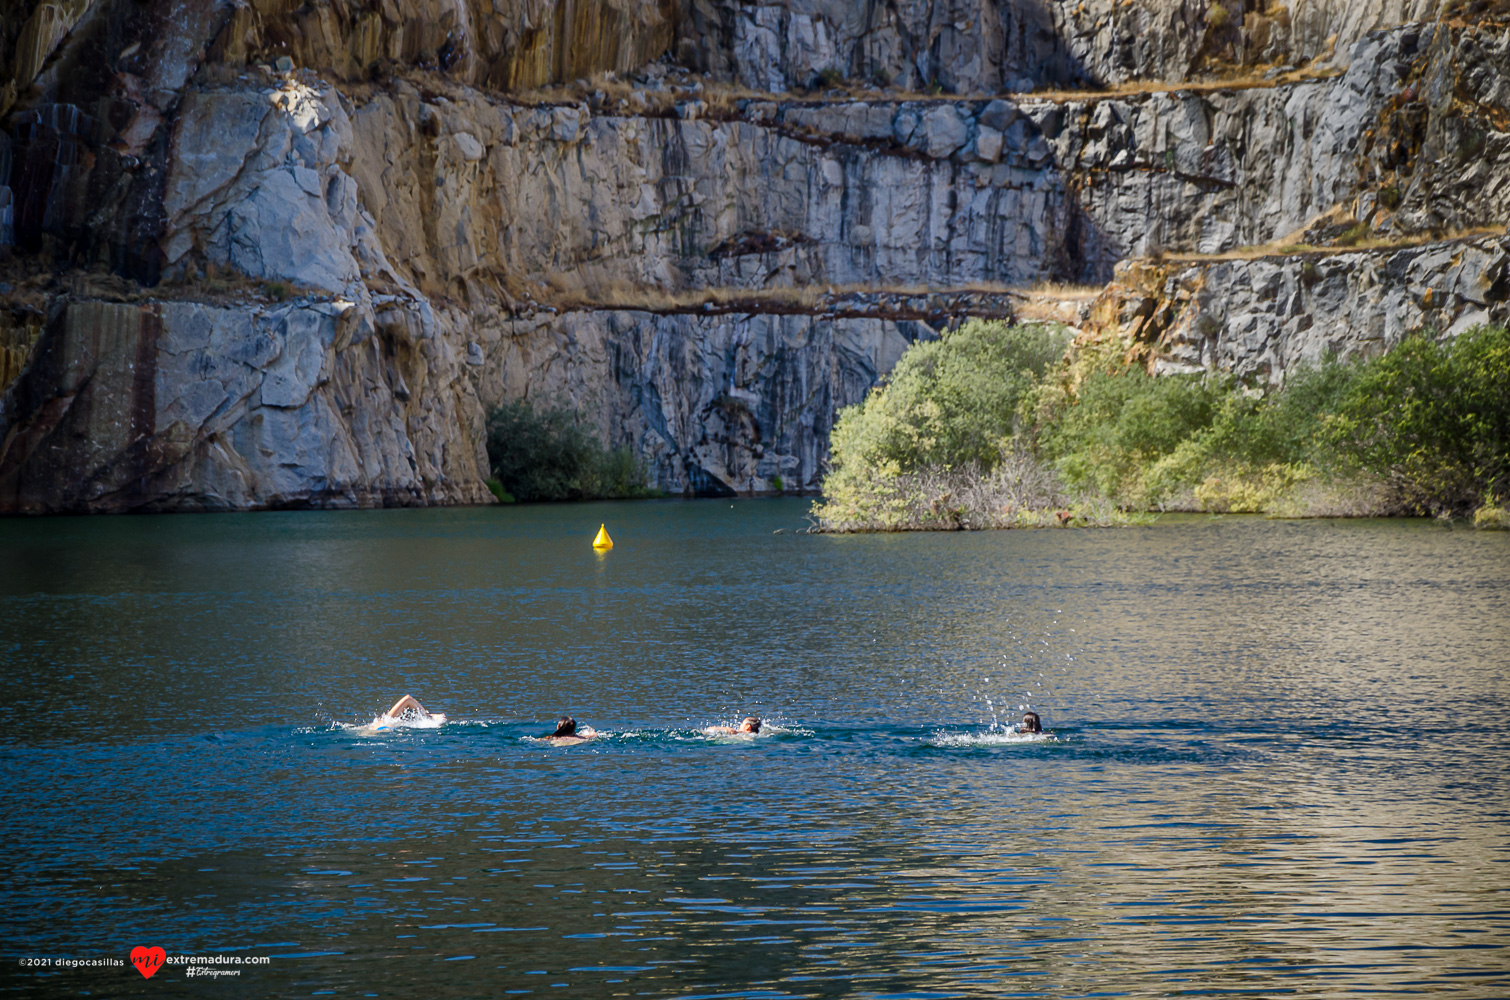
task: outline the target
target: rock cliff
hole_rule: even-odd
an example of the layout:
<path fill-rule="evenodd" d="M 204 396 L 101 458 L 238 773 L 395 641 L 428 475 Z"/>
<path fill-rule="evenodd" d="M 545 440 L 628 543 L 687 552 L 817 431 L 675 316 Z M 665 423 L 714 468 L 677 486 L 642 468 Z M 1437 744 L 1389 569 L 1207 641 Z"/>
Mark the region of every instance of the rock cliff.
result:
<path fill-rule="evenodd" d="M 885 0 L 786 0 L 779 2 L 692 0 L 675 50 L 682 64 L 755 90 L 777 92 L 837 79 L 854 79 L 917 90 L 934 87 L 956 94 L 1032 91 L 1045 86 L 1102 86 L 1138 80 L 1182 81 L 1206 71 L 1306 63 L 1347 51 L 1370 31 L 1433 18 L 1442 5 L 1434 0 L 1305 0 L 1292 3 L 1183 3 L 1166 0 L 1084 0 L 1075 4 L 1053 0 Z"/>
<path fill-rule="evenodd" d="M 1142 348 L 1156 372 L 1229 371 L 1250 382 L 1279 380 L 1297 364 L 1315 364 L 1328 355 L 1378 354 L 1416 330 L 1431 330 L 1450 337 L 1476 325 L 1510 323 L 1510 235 L 1438 241 L 1411 247 L 1306 252 L 1206 261 L 1126 262 L 1087 312 L 1086 335 L 1096 339 L 1108 337 Z"/>
<path fill-rule="evenodd" d="M 1267 374 L 1326 349 L 1375 349 L 1424 324 L 1449 332 L 1476 316 L 1501 317 L 1506 265 L 1502 230 L 1510 161 L 1510 32 L 1504 12 L 1409 0 L 1245 6 L 1160 0 L 728 3 L 721 0 L 327 0 L 29 0 L 0 16 L 0 254 L 0 388 L 0 511 L 208 509 L 485 502 L 484 412 L 507 397 L 570 406 L 643 458 L 652 481 L 668 491 L 710 493 L 816 487 L 835 410 L 862 397 L 911 343 L 966 315 L 1011 316 L 1035 282 L 1112 282 L 1087 326 L 1141 339 L 1167 370 L 1211 365 Z"/>

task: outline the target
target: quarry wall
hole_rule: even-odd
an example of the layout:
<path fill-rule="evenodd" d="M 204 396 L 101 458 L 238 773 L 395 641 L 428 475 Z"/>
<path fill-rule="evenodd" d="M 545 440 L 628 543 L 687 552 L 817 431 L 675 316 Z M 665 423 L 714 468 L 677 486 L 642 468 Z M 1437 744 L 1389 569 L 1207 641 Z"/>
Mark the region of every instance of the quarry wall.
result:
<path fill-rule="evenodd" d="M 223 509 L 486 502 L 485 412 L 506 398 L 572 408 L 643 459 L 653 484 L 680 494 L 816 488 L 836 408 L 860 400 L 911 343 L 969 315 L 1010 317 L 1040 282 L 1111 283 L 1083 324 L 1153 344 L 1162 371 L 1221 366 L 1266 379 L 1329 350 L 1379 350 L 1422 325 L 1444 331 L 1503 314 L 1510 149 L 1510 33 L 1502 16 L 1417 0 L 1271 5 L 953 0 L 943 3 L 363 0 L 28 0 L 0 15 L 0 299 L 0 512 Z"/>

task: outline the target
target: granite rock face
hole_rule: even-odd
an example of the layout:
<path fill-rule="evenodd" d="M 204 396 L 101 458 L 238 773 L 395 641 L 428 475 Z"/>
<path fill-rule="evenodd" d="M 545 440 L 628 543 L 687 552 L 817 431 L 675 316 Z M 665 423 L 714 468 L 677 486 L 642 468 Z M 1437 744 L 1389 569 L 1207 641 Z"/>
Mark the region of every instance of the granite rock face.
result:
<path fill-rule="evenodd" d="M 559 284 L 568 294 L 604 299 L 623 287 L 662 290 L 869 284 L 883 287 L 1053 280 L 1106 281 L 1116 260 L 1154 250 L 1220 252 L 1294 233 L 1318 214 L 1372 195 L 1376 212 L 1381 173 L 1370 168 L 1380 116 L 1428 77 L 1450 88 L 1463 73 L 1463 52 L 1487 48 L 1462 34 L 1443 41 L 1428 25 L 1375 34 L 1354 46 L 1352 68 L 1334 78 L 1263 88 L 1161 92 L 1093 101 L 740 100 L 721 117 L 630 114 L 604 100 L 526 107 L 463 87 L 430 100 L 403 82 L 350 111 L 355 147 L 348 168 L 392 258 L 430 295 L 456 281 L 506 275 L 515 296 L 531 281 Z M 1421 185 L 1453 228 L 1498 218 L 1486 186 Z M 1477 160 L 1478 173 L 1497 180 L 1510 176 L 1510 162 L 1496 146 Z M 1454 108 L 1424 116 L 1429 129 L 1460 120 Z"/>
<path fill-rule="evenodd" d="M 656 59 L 673 43 L 680 9 L 676 0 L 382 0 L 327 0 L 318 4 L 291 4 L 283 0 L 192 0 L 215 14 L 211 28 L 204 33 L 211 61 L 232 65 L 288 59 L 294 67 L 315 67 L 339 82 L 362 82 L 397 68 L 418 67 L 476 86 L 507 90 L 558 82 L 605 71 L 629 71 Z M 119 15 L 106 0 L 71 0 L 71 6 L 107 16 Z M 171 33 L 194 37 L 193 29 Z M 169 6 L 164 13 L 176 17 L 178 10 Z"/>
<path fill-rule="evenodd" d="M 1216 253 L 1328 226 L 1406 242 L 1503 222 L 1510 173 L 1510 30 L 1497 22 L 1435 21 L 1422 0 L 1327 0 L 1251 12 L 1164 0 L 728 3 L 723 0 L 341 0 L 295 7 L 277 0 L 31 0 L 0 14 L 0 51 L 16 53 L 0 83 L 0 296 L 0 511 L 220 509 L 486 502 L 483 415 L 506 398 L 570 407 L 644 461 L 650 482 L 672 492 L 719 493 L 817 487 L 836 408 L 860 400 L 912 342 L 969 315 L 1010 316 L 1020 287 L 1043 281 L 1113 281 L 1099 321 L 1158 345 L 1165 369 L 1218 366 L 1262 376 L 1329 349 L 1369 349 L 1421 324 L 1448 330 L 1503 308 L 1503 239 L 1176 265 L 1118 264 L 1143 253 Z M 1307 64 L 1308 76 L 1044 95 L 1043 86 L 1231 74 L 1274 63 Z M 793 89 L 886 77 L 896 90 L 792 95 Z"/>
<path fill-rule="evenodd" d="M 341 166 L 350 163 L 353 143 L 351 124 L 333 90 L 318 91 L 293 81 L 273 91 L 190 92 L 185 99 L 174 131 L 163 203 L 166 222 L 163 244 L 164 263 L 171 269 L 189 254 L 205 265 L 232 270 L 253 278 L 282 279 L 363 301 L 369 297 L 357 257 L 367 261 L 373 274 L 388 270 L 371 218 L 359 204 L 356 184 Z"/>
<path fill-rule="evenodd" d="M 898 287 L 989 281 L 1032 282 L 1078 252 L 1064 243 L 1073 206 L 1063 183 L 1027 136 L 991 163 L 964 160 L 963 149 L 974 128 L 973 109 L 861 103 L 838 107 L 748 106 L 742 116 L 724 120 L 596 114 L 585 104 L 529 109 L 495 103 L 479 93 L 460 91 L 436 106 L 402 92 L 378 98 L 352 113 L 358 151 L 352 170 L 381 230 L 392 235 L 391 257 L 441 283 L 482 273 L 507 275 L 514 284 L 561 279 L 565 290 L 607 297 L 620 287 L 660 290 L 864 284 Z"/>
<path fill-rule="evenodd" d="M 1092 330 L 1151 346 L 1156 372 L 1230 371 L 1249 382 L 1279 380 L 1295 365 L 1314 365 L 1327 356 L 1374 356 L 1417 331 L 1430 328 L 1449 338 L 1480 324 L 1503 324 L 1510 320 L 1510 235 L 1429 243 L 1416 247 L 1224 261 L 1193 265 L 1133 263 L 1122 266 L 1092 310 Z"/>
<path fill-rule="evenodd" d="M 486 457 L 481 447 L 482 410 L 447 341 L 422 328 L 390 324 L 375 331 L 352 303 L 331 302 L 260 309 L 211 307 L 191 302 L 122 303 L 72 303 L 56 317 L 27 370 L 6 397 L 5 446 L 0 455 L 0 509 L 12 512 L 256 509 L 270 507 L 353 507 L 485 502 Z"/>
<path fill-rule="evenodd" d="M 1359 146 L 1384 109 L 1406 87 L 1405 76 L 1425 56 L 1434 32 L 1430 26 L 1378 33 L 1359 42 L 1352 51 L 1350 69 L 1335 78 L 1266 89 L 1157 93 L 1142 97 L 1060 105 L 1048 113 L 1062 115 L 1064 123 L 1051 141 L 1055 161 L 1083 179 L 1080 193 L 1083 209 L 1105 235 L 1104 263 L 1159 250 L 1217 253 L 1242 245 L 1266 243 L 1304 227 L 1309 219 L 1338 205 L 1351 205 L 1363 190 L 1357 163 Z"/>
<path fill-rule="evenodd" d="M 923 322 L 781 314 L 667 315 L 642 311 L 592 311 L 516 320 L 487 337 L 481 348 L 492 363 L 482 370 L 481 392 L 490 398 L 519 398 L 568 405 L 597 422 L 612 445 L 631 448 L 644 459 L 652 479 L 667 491 L 709 494 L 770 491 L 779 481 L 785 489 L 817 489 L 823 473 L 829 435 L 838 407 L 859 400 L 893 365 L 913 340 L 935 336 L 934 330 Z"/>
<path fill-rule="evenodd" d="M 848 80 L 896 85 L 913 91 L 936 87 L 958 95 L 1026 91 L 1045 86 L 1103 86 L 1137 80 L 1184 80 L 1201 69 L 1234 70 L 1253 65 L 1300 64 L 1346 52 L 1370 31 L 1434 17 L 1440 4 L 1431 0 L 1316 0 L 1252 10 L 1253 4 L 1184 3 L 1177 0 L 1085 0 L 1076 4 L 1051 0 L 886 0 L 784 0 L 780 2 L 695 0 L 687 5 L 675 52 L 686 65 L 755 90 L 781 92 Z M 1208 13 L 1219 5 L 1226 14 Z"/>
<path fill-rule="evenodd" d="M 1359 141 L 1361 186 L 1401 202 L 1388 227 L 1398 233 L 1449 231 L 1505 221 L 1510 190 L 1510 33 L 1503 26 L 1420 33 L 1420 57 L 1407 64 L 1404 88 L 1395 93 Z M 1385 206 L 1377 197 L 1364 211 Z"/>

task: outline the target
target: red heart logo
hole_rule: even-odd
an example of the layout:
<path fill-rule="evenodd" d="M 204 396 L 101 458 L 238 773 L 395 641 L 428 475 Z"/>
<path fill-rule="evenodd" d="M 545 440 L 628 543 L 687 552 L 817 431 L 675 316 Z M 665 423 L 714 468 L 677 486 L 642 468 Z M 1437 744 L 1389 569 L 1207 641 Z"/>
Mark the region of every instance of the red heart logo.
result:
<path fill-rule="evenodd" d="M 165 950 L 161 947 L 136 946 L 132 951 L 130 955 L 131 962 L 145 978 L 151 978 L 163 966 L 166 956 Z"/>

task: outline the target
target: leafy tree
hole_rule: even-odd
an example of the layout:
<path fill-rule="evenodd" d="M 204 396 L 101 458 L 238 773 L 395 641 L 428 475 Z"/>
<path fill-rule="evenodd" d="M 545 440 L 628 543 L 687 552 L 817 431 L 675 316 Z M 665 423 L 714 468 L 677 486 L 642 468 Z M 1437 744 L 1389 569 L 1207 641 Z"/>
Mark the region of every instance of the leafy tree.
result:
<path fill-rule="evenodd" d="M 1069 337 L 1061 331 L 1038 325 L 1009 326 L 1000 322 L 973 320 L 933 341 L 915 344 L 903 355 L 886 383 L 873 390 L 861 404 L 842 410 L 831 438 L 831 466 L 859 474 L 870 468 L 889 465 L 904 473 L 927 467 L 952 468 L 974 463 L 989 471 L 1001 460 L 1002 450 L 1013 434 L 1015 415 L 1022 397 L 1065 352 Z"/>
<path fill-rule="evenodd" d="M 1342 469 L 1364 469 L 1387 475 L 1408 507 L 1419 511 L 1462 512 L 1505 493 L 1510 484 L 1510 333 L 1503 327 L 1480 327 L 1464 332 L 1448 344 L 1423 336 L 1410 337 L 1387 353 L 1360 365 L 1322 427 L 1320 439 Z"/>

